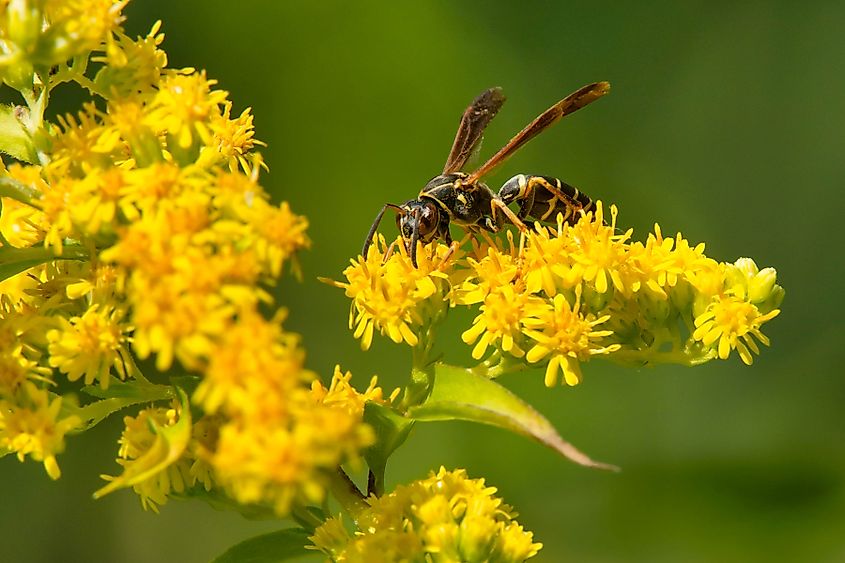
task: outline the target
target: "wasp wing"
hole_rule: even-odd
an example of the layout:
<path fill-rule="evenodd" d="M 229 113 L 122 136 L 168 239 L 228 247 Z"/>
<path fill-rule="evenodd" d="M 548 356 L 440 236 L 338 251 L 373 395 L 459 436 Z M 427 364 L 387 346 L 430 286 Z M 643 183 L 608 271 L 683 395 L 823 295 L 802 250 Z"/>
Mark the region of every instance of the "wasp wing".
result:
<path fill-rule="evenodd" d="M 471 156 L 479 144 L 484 130 L 503 104 L 506 99 L 501 89 L 497 87 L 486 90 L 476 97 L 464 112 L 449 155 L 443 170 L 443 174 L 449 174 L 460 170 Z"/>
<path fill-rule="evenodd" d="M 566 115 L 572 113 L 594 101 L 609 92 L 610 86 L 608 82 L 598 82 L 583 87 L 558 102 L 540 115 L 515 136 L 501 149 L 477 170 L 470 175 L 465 183 L 473 183 L 501 164 L 515 152 L 534 137 Z"/>

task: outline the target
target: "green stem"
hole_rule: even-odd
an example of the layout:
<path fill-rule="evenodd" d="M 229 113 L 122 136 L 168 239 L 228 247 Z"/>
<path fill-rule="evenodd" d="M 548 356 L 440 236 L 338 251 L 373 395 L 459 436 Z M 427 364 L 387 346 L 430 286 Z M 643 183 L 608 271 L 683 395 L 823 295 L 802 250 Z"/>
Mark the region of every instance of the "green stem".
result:
<path fill-rule="evenodd" d="M 493 379 L 509 373 L 516 373 L 530 369 L 533 367 L 522 362 L 510 362 L 504 359 L 501 362 L 487 370 L 483 375 L 491 379 Z M 473 367 L 472 372 L 478 374 Z"/>
<path fill-rule="evenodd" d="M 429 326 L 428 330 L 422 331 L 417 346 L 412 349 L 412 365 L 410 381 L 405 391 L 400 407 L 403 411 L 410 407 L 422 403 L 430 392 L 434 378 L 434 363 L 431 358 L 433 343 L 433 327 Z"/>
<path fill-rule="evenodd" d="M 369 507 L 363 494 L 351 480 L 341 467 L 338 467 L 336 471 L 330 474 L 330 490 L 346 512 L 357 522 L 358 518 L 363 511 Z"/>
<path fill-rule="evenodd" d="M 34 203 L 40 199 L 40 192 L 9 176 L 0 177 L 0 197 L 8 197 L 25 204 L 35 207 Z"/>
<path fill-rule="evenodd" d="M 524 361 L 513 357 L 509 355 L 503 355 L 501 350 L 497 349 L 494 353 L 489 356 L 486 360 L 467 370 L 474 375 L 493 379 L 509 373 L 514 373 L 524 371 L 532 368 L 533 366 L 529 365 Z"/>
<path fill-rule="evenodd" d="M 85 88 L 92 94 L 105 99 L 106 95 L 96 86 L 95 82 L 84 75 L 87 68 L 88 60 L 87 56 L 75 58 L 72 66 L 65 68 L 51 76 L 51 81 L 49 87 L 51 90 L 60 84 L 73 81 Z"/>
<path fill-rule="evenodd" d="M 40 84 L 33 87 L 33 89 L 21 92 L 27 104 L 29 110 L 29 114 L 25 124 L 28 130 L 31 134 L 37 131 L 41 127 L 45 110 L 49 101 L 49 82 L 44 79 L 39 72 L 36 75 Z"/>
<path fill-rule="evenodd" d="M 622 350 L 611 353 L 608 358 L 614 361 L 625 364 L 644 365 L 657 364 L 661 363 L 666 364 L 676 364 L 691 367 L 705 363 L 715 358 L 715 351 L 711 351 L 703 355 L 696 355 L 684 350 L 674 350 L 662 352 L 651 349 L 646 350 Z"/>

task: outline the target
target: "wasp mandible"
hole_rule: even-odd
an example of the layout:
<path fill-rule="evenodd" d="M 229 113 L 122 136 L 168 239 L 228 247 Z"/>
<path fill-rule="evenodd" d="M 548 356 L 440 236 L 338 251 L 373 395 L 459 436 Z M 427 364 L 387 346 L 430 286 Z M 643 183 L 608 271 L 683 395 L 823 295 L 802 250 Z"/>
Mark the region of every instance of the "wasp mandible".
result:
<path fill-rule="evenodd" d="M 491 88 L 481 93 L 464 112 L 443 172 L 430 180 L 415 198 L 401 205 L 386 203 L 376 217 L 368 233 L 362 252 L 365 257 L 384 214 L 389 208 L 397 213 L 397 225 L 413 264 L 417 267 L 416 254 L 418 240 L 424 244 L 441 239 L 449 245 L 453 245 L 449 227 L 451 222 L 473 233 L 484 231 L 496 233 L 503 225 L 505 218 L 523 231 L 527 230 L 523 222 L 527 218 L 543 221 L 552 220 L 561 212 L 565 221 L 574 222 L 581 210 L 588 211 L 593 205 L 592 199 L 575 188 L 554 177 L 520 174 L 506 181 L 497 193 L 480 181 L 530 140 L 565 116 L 576 111 L 609 92 L 610 85 L 606 82 L 597 82 L 583 87 L 558 102 L 538 116 L 473 173 L 460 172 L 478 146 L 484 130 L 502 106 L 505 98 L 500 88 Z M 516 214 L 508 206 L 513 203 L 519 203 L 519 210 Z"/>

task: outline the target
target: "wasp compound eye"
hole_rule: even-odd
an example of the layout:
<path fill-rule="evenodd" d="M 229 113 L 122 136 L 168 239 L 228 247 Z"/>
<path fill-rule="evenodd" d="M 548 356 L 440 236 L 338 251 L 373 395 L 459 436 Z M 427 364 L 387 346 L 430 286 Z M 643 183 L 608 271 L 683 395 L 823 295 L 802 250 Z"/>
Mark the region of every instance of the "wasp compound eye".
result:
<path fill-rule="evenodd" d="M 437 226 L 438 212 L 431 204 L 421 208 L 418 218 L 419 222 L 419 229 L 420 237 L 423 238 L 433 232 Z"/>

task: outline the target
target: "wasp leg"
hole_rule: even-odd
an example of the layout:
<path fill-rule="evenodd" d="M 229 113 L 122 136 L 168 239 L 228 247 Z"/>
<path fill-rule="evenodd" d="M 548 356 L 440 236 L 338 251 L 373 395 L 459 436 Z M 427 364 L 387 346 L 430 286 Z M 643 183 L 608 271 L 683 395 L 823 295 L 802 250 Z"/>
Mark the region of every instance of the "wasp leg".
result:
<path fill-rule="evenodd" d="M 468 240 L 471 234 L 467 233 L 460 242 L 449 240 L 449 249 L 446 254 L 441 261 L 437 268 L 438 271 L 443 271 L 446 265 L 451 258 L 457 250 L 459 248 Z"/>
<path fill-rule="evenodd" d="M 535 192 L 537 185 L 541 186 L 553 195 L 555 199 L 561 202 L 565 208 L 563 220 L 571 223 L 576 221 L 580 211 L 587 211 L 592 208 L 593 203 L 591 198 L 582 193 L 576 188 L 567 184 L 556 178 L 546 178 L 539 176 L 532 176 L 528 181 L 528 186 L 530 191 Z M 549 209 L 547 213 L 549 215 L 558 207 L 549 203 Z M 565 193 L 564 188 L 571 190 L 574 193 Z M 556 186 L 548 180 L 555 180 Z M 544 215 L 541 220 L 549 220 Z"/>
<path fill-rule="evenodd" d="M 403 215 L 404 211 L 400 206 L 389 203 L 385 203 L 373 222 L 369 231 L 362 250 L 362 256 L 366 259 L 368 250 L 372 243 L 374 235 L 387 209 L 392 209 Z"/>
<path fill-rule="evenodd" d="M 481 236 L 489 246 L 495 248 L 496 246 L 495 242 L 494 241 L 487 232 L 483 231 L 478 231 Z"/>
<path fill-rule="evenodd" d="M 383 257 L 382 264 L 386 263 L 392 255 L 395 250 L 397 243 L 395 240 L 390 243 Z"/>
<path fill-rule="evenodd" d="M 530 188 L 526 193 L 525 197 L 520 203 L 520 208 L 517 215 L 521 220 L 525 221 L 531 209 L 533 208 L 535 200 L 536 190 Z M 530 182 L 528 186 L 531 186 Z"/>
<path fill-rule="evenodd" d="M 495 214 L 496 208 L 499 208 L 511 222 L 513 224 L 522 232 L 527 232 L 528 229 L 522 220 L 499 198 L 496 197 L 490 201 L 495 221 Z"/>

